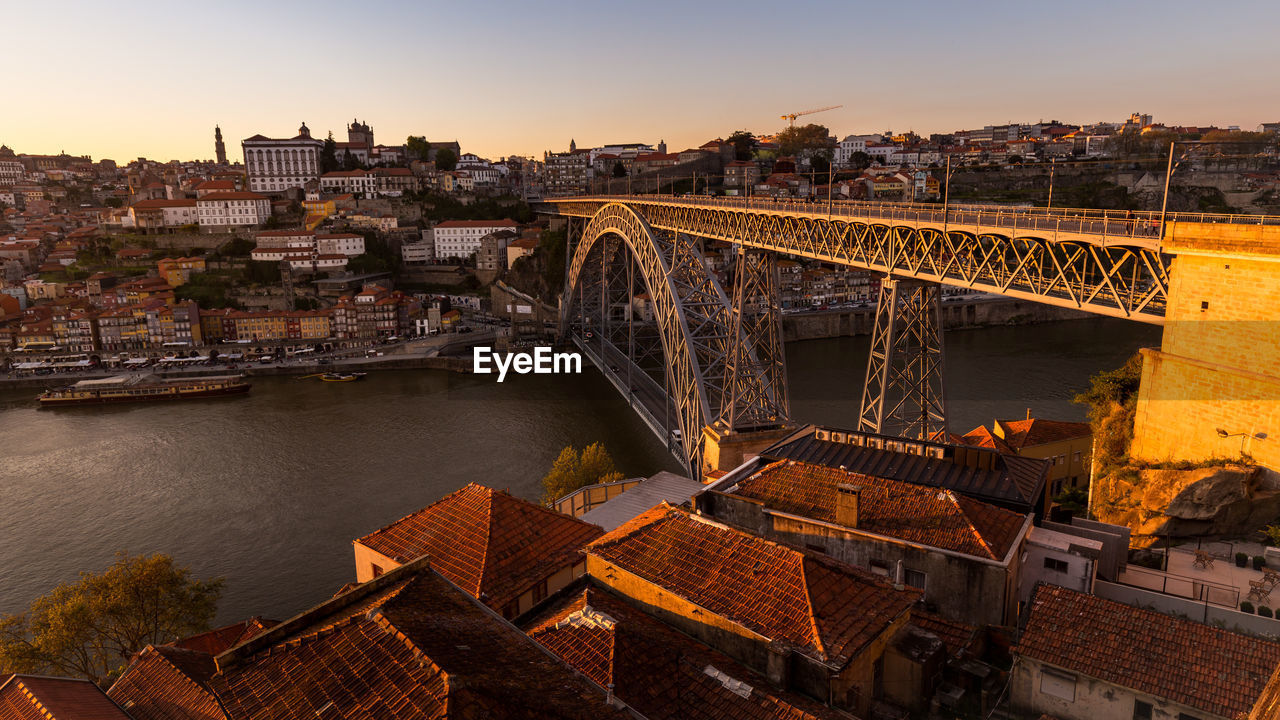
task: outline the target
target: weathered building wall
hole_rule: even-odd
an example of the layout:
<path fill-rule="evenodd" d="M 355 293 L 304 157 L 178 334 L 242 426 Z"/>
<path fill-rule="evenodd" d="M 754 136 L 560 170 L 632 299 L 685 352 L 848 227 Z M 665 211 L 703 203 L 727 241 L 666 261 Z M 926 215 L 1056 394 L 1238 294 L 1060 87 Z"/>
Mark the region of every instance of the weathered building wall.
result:
<path fill-rule="evenodd" d="M 1021 540 L 1008 566 L 984 562 L 980 559 L 954 555 L 866 535 L 825 524 L 769 513 L 759 501 L 717 492 L 707 492 L 698 497 L 698 509 L 713 515 L 716 520 L 775 541 L 823 553 L 841 562 L 874 572 L 873 561 L 885 569 L 893 580 L 902 580 L 907 569 L 926 573 L 925 603 L 935 604 L 940 615 L 965 623 L 1005 625 L 1015 624 L 1017 615 L 1016 596 Z"/>
<path fill-rule="evenodd" d="M 1042 713 L 1063 720 L 1098 720 L 1102 718 L 1134 718 L 1134 701 L 1144 702 L 1152 706 L 1151 720 L 1180 720 L 1180 714 L 1202 720 L 1227 719 L 1217 715 L 1166 700 L 1094 678 L 1051 666 L 1019 656 L 1011 672 L 1010 685 L 1010 698 L 1015 709 L 1034 716 Z"/>
<path fill-rule="evenodd" d="M 1172 225 L 1165 249 L 1176 254 L 1172 267 L 1165 327 L 1160 350 L 1145 350 L 1141 385 L 1135 418 L 1135 436 L 1131 451 L 1135 457 L 1153 461 L 1237 458 L 1243 451 L 1268 468 L 1280 470 L 1280 226 L 1176 223 Z M 1265 432 L 1266 439 L 1247 437 Z M 1220 437 L 1219 429 L 1231 436 Z"/>

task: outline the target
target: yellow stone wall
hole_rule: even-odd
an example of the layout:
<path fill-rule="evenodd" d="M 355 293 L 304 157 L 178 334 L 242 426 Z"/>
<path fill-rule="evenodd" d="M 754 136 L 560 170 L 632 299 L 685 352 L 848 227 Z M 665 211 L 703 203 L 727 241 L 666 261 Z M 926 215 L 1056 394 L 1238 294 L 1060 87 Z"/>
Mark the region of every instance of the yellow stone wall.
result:
<path fill-rule="evenodd" d="M 1174 254 L 1162 348 L 1145 351 L 1132 454 L 1146 460 L 1201 460 L 1216 457 L 1237 457 L 1242 450 L 1267 467 L 1280 470 L 1280 226 L 1176 223 L 1172 227 L 1164 249 Z M 1266 439 L 1218 436 L 1219 428 L 1229 433 L 1266 434 Z"/>

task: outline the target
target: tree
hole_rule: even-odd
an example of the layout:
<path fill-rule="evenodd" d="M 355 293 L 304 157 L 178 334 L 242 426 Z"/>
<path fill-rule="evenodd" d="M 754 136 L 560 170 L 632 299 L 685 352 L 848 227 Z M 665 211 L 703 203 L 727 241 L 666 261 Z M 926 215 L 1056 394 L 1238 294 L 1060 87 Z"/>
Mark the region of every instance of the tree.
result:
<path fill-rule="evenodd" d="M 40 673 L 82 677 L 104 686 L 121 673 L 131 656 L 149 644 L 161 644 L 209 629 L 222 589 L 223 579 L 201 580 L 193 578 L 189 568 L 176 565 L 172 558 L 163 554 L 132 557 L 121 553 L 114 564 L 101 574 L 83 573 L 78 582 L 58 585 L 52 592 L 33 601 L 27 612 L 0 617 L 0 672 Z"/>
<path fill-rule="evenodd" d="M 1010 165 L 1023 163 L 1023 158 L 1019 155 L 1015 154 L 1013 155 L 1009 155 L 1006 159 L 1006 164 Z"/>
<path fill-rule="evenodd" d="M 804 154 L 810 157 L 817 155 L 830 159 L 834 144 L 830 137 L 830 132 L 825 126 L 817 124 L 809 124 L 801 126 L 791 126 L 779 133 L 777 137 L 780 153 L 784 155 L 800 156 Z"/>
<path fill-rule="evenodd" d="M 616 161 L 612 170 L 612 177 L 617 178 L 622 178 L 627 176 L 627 172 L 625 167 L 621 161 Z"/>
<path fill-rule="evenodd" d="M 1053 503 L 1074 516 L 1083 517 L 1087 516 L 1088 494 L 1087 489 L 1077 486 L 1069 486 L 1056 496 L 1051 499 Z"/>
<path fill-rule="evenodd" d="M 322 174 L 339 170 L 339 163 L 336 156 L 336 144 L 331 131 L 323 144 L 320 157 L 320 169 Z"/>
<path fill-rule="evenodd" d="M 870 155 L 863 151 L 855 151 L 850 155 L 849 162 L 850 166 L 854 169 L 860 171 L 864 170 L 872 165 L 872 159 Z"/>
<path fill-rule="evenodd" d="M 431 145 L 425 138 L 425 136 L 414 136 L 410 135 L 407 139 L 406 144 L 406 148 L 409 153 L 416 156 L 423 161 L 429 161 Z"/>
<path fill-rule="evenodd" d="M 757 138 L 750 132 L 746 130 L 738 130 L 729 135 L 726 141 L 735 148 L 735 160 L 742 161 L 747 161 L 752 159 L 759 144 Z"/>
<path fill-rule="evenodd" d="M 613 459 L 601 443 L 597 442 L 586 447 L 579 453 L 570 445 L 563 449 L 549 472 L 542 480 L 543 490 L 543 501 L 548 504 L 578 489 L 591 484 L 613 482 L 623 479 L 623 475 L 616 470 Z"/>
<path fill-rule="evenodd" d="M 437 169 L 445 172 L 454 170 L 457 164 L 458 158 L 457 154 L 450 148 L 441 148 L 436 151 L 435 161 Z"/>

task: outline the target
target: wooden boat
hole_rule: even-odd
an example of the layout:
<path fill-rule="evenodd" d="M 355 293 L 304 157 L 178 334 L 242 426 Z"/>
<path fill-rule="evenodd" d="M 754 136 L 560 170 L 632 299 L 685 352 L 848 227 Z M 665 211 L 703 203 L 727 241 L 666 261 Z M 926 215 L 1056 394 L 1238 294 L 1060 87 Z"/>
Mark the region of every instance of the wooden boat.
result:
<path fill-rule="evenodd" d="M 43 407 L 208 398 L 247 393 L 252 385 L 241 375 L 207 376 L 184 378 L 160 378 L 152 376 L 131 376 L 124 375 L 80 381 L 71 386 L 47 391 L 37 398 Z"/>
<path fill-rule="evenodd" d="M 321 374 L 321 380 L 324 382 L 351 382 L 358 381 L 364 378 L 367 373 L 357 372 L 351 373 L 333 372 Z"/>

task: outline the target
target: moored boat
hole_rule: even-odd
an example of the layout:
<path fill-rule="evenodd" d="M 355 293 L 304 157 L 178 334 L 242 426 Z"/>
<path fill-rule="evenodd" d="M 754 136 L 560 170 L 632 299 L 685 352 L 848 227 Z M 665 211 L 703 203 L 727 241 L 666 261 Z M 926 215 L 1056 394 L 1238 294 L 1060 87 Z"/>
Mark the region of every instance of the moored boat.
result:
<path fill-rule="evenodd" d="M 241 375 L 207 376 L 184 378 L 162 378 L 151 376 L 132 376 L 122 375 L 80 381 L 70 386 L 47 391 L 37 398 L 43 407 L 58 406 L 207 398 L 247 393 L 252 385 Z"/>
<path fill-rule="evenodd" d="M 321 374 L 321 380 L 324 382 L 352 382 L 360 380 L 364 378 L 367 373 L 357 372 L 350 373 L 334 372 Z"/>

